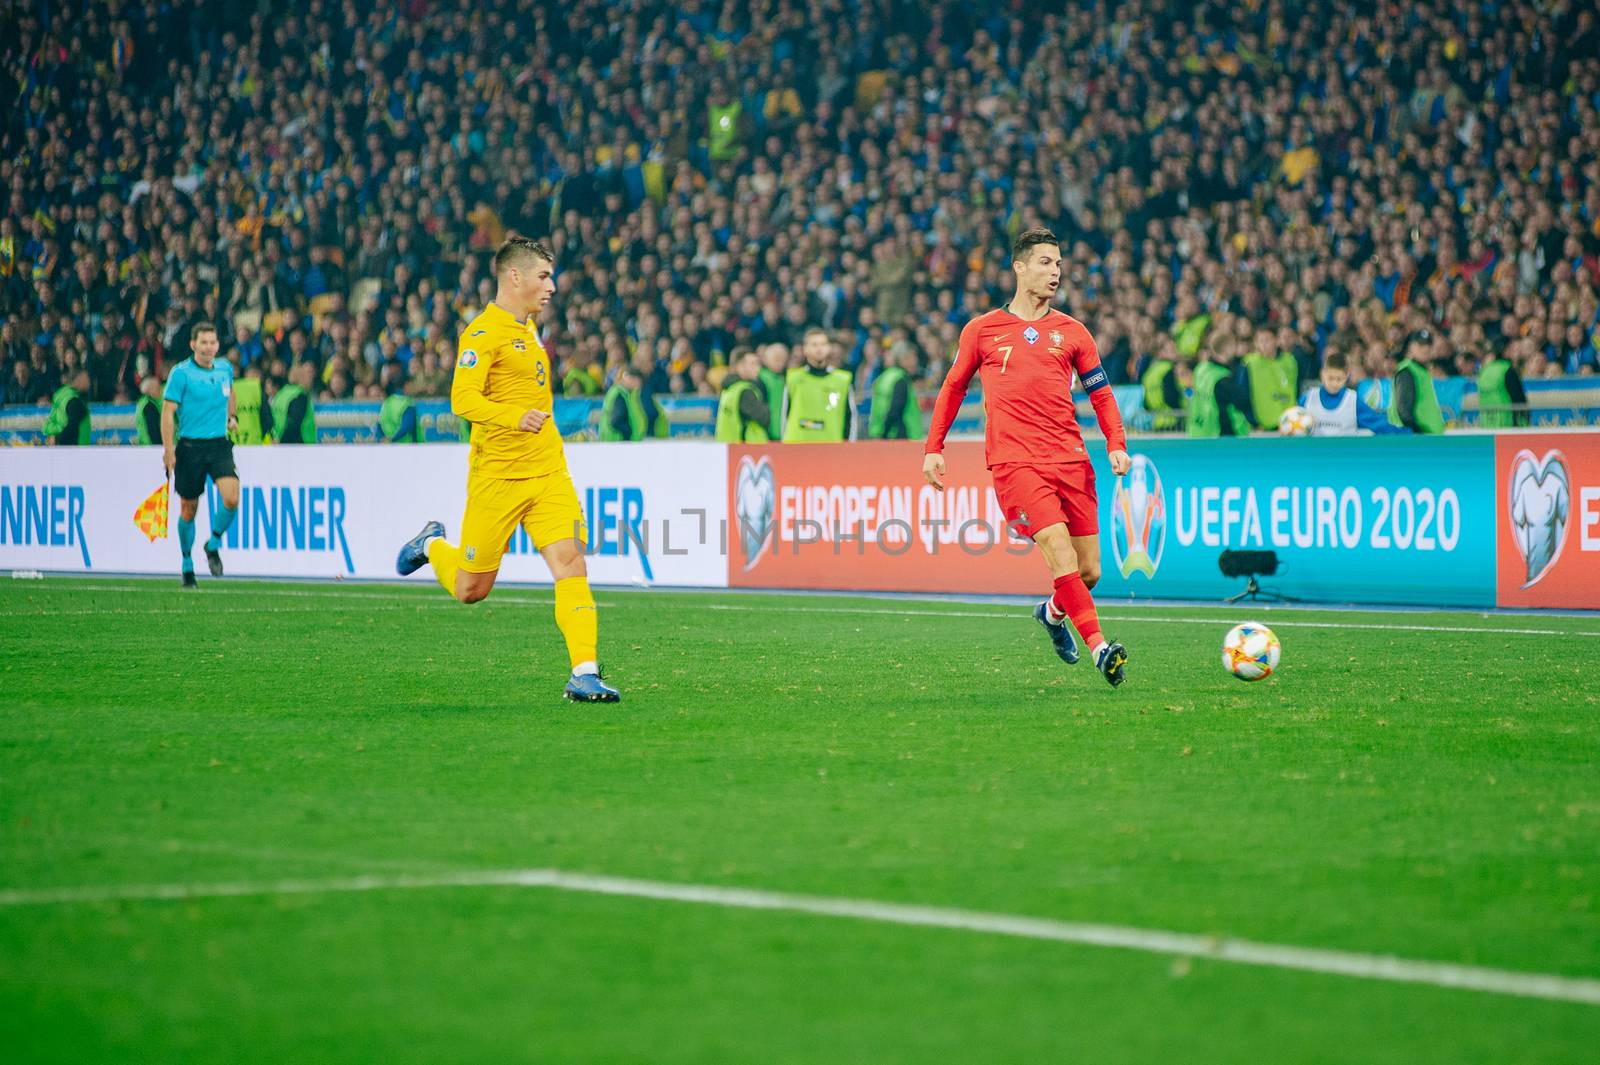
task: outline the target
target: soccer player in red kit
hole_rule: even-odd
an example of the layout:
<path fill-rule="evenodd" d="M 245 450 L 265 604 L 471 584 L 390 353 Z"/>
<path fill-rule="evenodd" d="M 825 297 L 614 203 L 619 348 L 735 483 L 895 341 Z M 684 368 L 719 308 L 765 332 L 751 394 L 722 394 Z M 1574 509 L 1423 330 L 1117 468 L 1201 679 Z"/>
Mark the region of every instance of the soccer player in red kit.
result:
<path fill-rule="evenodd" d="M 941 450 L 974 373 L 981 377 L 986 415 L 986 460 L 1009 526 L 1038 543 L 1054 579 L 1054 594 L 1035 608 L 1034 616 L 1047 629 L 1056 652 L 1068 665 L 1078 662 L 1079 652 L 1070 629 L 1075 627 L 1093 654 L 1097 668 L 1114 687 L 1123 683 L 1127 649 L 1104 638 L 1090 592 L 1101 572 L 1095 478 L 1077 421 L 1072 389 L 1074 373 L 1087 390 L 1106 441 L 1112 470 L 1119 477 L 1131 467 L 1123 424 L 1092 336 L 1080 322 L 1050 306 L 1061 279 L 1061 250 L 1052 232 L 1036 227 L 1020 234 L 1012 249 L 1017 288 L 1009 305 L 974 318 L 961 332 L 958 352 L 935 403 L 922 467 L 925 479 L 942 492 L 946 467 Z"/>

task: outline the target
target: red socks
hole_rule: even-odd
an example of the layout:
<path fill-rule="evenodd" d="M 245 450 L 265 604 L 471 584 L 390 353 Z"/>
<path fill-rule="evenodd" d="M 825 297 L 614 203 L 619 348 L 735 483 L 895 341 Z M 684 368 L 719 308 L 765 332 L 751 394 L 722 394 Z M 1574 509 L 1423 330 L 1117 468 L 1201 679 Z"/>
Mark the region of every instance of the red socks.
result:
<path fill-rule="evenodd" d="M 1091 594 L 1078 573 L 1073 572 L 1058 578 L 1054 581 L 1054 592 L 1050 604 L 1053 615 L 1069 618 L 1089 649 L 1094 649 L 1104 640 Z"/>

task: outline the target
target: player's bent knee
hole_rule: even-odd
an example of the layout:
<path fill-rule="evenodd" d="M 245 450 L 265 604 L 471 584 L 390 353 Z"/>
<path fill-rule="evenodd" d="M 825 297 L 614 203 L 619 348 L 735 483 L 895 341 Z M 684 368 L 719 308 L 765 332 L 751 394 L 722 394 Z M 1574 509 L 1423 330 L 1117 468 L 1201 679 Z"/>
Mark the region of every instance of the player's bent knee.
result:
<path fill-rule="evenodd" d="M 1080 564 L 1079 571 L 1080 577 L 1087 588 L 1093 589 L 1098 582 L 1101 576 L 1101 570 L 1098 565 L 1088 566 Z"/>
<path fill-rule="evenodd" d="M 575 538 L 571 538 L 546 545 L 540 552 L 543 557 L 554 578 L 558 580 L 576 577 L 586 577 L 586 563 L 583 543 Z"/>
<path fill-rule="evenodd" d="M 458 571 L 454 592 L 454 597 L 458 602 L 470 605 L 481 601 L 488 597 L 493 586 L 493 574 L 471 574 L 465 571 Z"/>
<path fill-rule="evenodd" d="M 1062 528 L 1059 527 L 1039 533 L 1034 539 L 1052 566 L 1064 572 L 1069 572 L 1078 568 L 1078 558 L 1070 538 Z"/>

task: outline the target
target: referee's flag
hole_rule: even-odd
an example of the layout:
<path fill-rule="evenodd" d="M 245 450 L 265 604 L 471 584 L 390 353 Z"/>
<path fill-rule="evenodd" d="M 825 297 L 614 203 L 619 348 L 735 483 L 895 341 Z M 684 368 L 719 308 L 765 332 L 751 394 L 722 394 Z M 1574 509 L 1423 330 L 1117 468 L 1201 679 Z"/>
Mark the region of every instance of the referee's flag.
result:
<path fill-rule="evenodd" d="M 165 481 L 140 504 L 133 516 L 134 525 L 152 542 L 158 539 L 165 539 L 168 534 L 168 516 L 169 484 Z"/>

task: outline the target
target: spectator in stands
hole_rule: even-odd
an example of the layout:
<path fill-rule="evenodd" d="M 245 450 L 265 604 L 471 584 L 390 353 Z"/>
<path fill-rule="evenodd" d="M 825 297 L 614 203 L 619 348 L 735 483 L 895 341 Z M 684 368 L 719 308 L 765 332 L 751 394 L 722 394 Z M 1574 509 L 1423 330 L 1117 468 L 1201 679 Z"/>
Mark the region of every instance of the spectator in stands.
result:
<path fill-rule="evenodd" d="M 1561 354 L 1561 365 L 1564 372 L 1570 375 L 1591 375 L 1600 370 L 1600 365 L 1594 344 L 1582 325 L 1575 322 L 1565 325 Z"/>
<path fill-rule="evenodd" d="M 43 382 L 35 379 L 33 364 L 25 359 L 19 359 L 11 364 L 12 370 L 10 379 L 6 382 L 3 401 L 7 404 L 36 404 L 48 398 L 49 394 Z"/>

